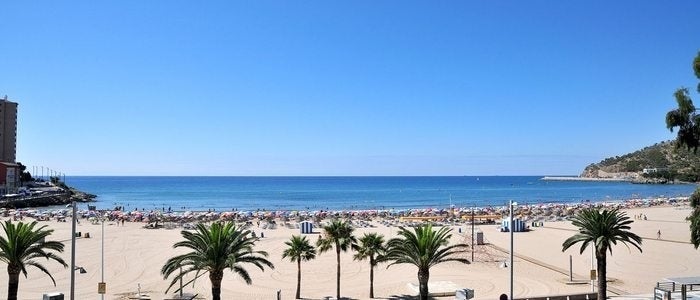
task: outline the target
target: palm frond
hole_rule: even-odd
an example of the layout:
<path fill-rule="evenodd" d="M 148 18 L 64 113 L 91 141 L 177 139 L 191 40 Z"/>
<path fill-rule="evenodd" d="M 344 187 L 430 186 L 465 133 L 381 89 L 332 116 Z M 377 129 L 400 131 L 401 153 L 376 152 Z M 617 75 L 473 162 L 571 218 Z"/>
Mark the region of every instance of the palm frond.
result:
<path fill-rule="evenodd" d="M 219 273 L 228 268 L 243 278 L 246 283 L 252 283 L 248 272 L 243 268 L 243 264 L 252 265 L 264 271 L 265 267 L 274 268 L 273 264 L 267 259 L 267 252 L 253 250 L 256 240 L 251 236 L 250 231 L 238 227 L 232 222 L 216 222 L 208 226 L 204 224 L 197 224 L 194 232 L 182 231 L 181 234 L 184 240 L 178 242 L 173 245 L 174 248 L 185 248 L 192 251 L 169 258 L 160 270 L 165 279 L 176 273 L 168 289 L 189 273 L 195 272 L 194 278 L 186 283 L 194 285 L 196 279 L 207 273 Z M 180 272 L 181 266 L 186 268 Z"/>
<path fill-rule="evenodd" d="M 426 270 L 435 265 L 449 261 L 455 261 L 463 263 L 470 263 L 467 259 L 458 257 L 468 246 L 464 244 L 449 245 L 449 240 L 451 237 L 451 229 L 444 227 L 436 231 L 432 229 L 431 225 L 414 227 L 413 232 L 403 227 L 399 227 L 398 237 L 390 239 L 387 243 L 387 251 L 383 259 L 391 262 L 388 267 L 398 264 L 410 264 L 414 265 L 421 270 Z"/>
<path fill-rule="evenodd" d="M 630 231 L 630 224 L 634 223 L 625 213 L 615 209 L 611 210 L 603 209 L 589 208 L 581 211 L 573 217 L 572 224 L 578 228 L 578 233 L 565 240 L 562 245 L 562 251 L 566 250 L 577 243 L 582 243 L 580 250 L 582 254 L 588 245 L 592 243 L 598 254 L 608 252 L 612 253 L 613 246 L 621 243 L 628 247 L 631 245 L 641 251 L 642 238 Z"/>

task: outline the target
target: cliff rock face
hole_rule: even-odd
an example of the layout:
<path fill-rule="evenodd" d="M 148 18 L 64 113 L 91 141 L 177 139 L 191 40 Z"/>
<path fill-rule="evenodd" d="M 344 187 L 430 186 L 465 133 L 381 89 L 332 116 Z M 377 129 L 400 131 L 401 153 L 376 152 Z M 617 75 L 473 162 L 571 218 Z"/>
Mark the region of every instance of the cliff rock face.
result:
<path fill-rule="evenodd" d="M 598 172 L 600 168 L 595 164 L 591 164 L 584 169 L 580 176 L 580 177 L 591 178 L 600 178 Z"/>
<path fill-rule="evenodd" d="M 622 178 L 635 179 L 664 177 L 669 180 L 696 181 L 700 178 L 700 153 L 696 154 L 684 148 L 677 148 L 674 141 L 665 141 L 625 155 L 607 158 L 598 163 L 592 164 L 586 167 L 580 176 L 590 178 Z"/>

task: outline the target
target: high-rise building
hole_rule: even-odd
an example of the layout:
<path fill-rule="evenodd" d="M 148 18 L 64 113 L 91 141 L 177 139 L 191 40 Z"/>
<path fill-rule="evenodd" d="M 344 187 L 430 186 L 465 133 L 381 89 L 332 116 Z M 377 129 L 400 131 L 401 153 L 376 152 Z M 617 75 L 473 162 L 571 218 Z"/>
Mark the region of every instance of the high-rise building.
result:
<path fill-rule="evenodd" d="M 4 99 L 0 99 L 0 162 L 6 162 L 15 163 L 16 157 L 17 124 L 17 108 L 18 104 L 7 100 L 7 95 Z"/>

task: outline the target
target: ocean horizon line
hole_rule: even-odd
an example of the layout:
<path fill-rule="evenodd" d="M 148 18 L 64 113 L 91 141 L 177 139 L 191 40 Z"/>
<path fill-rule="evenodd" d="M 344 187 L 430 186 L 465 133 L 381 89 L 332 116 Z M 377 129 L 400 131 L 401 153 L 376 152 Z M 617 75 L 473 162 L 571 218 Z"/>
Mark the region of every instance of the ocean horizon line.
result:
<path fill-rule="evenodd" d="M 307 178 L 360 178 L 364 177 L 369 178 L 381 178 L 414 177 L 418 178 L 435 177 L 486 177 L 484 178 L 493 177 L 578 177 L 578 175 L 564 174 L 549 174 L 545 175 L 67 175 L 66 178 L 79 177 L 214 177 L 221 178 L 225 177 L 254 178 L 292 178 L 296 177 Z"/>

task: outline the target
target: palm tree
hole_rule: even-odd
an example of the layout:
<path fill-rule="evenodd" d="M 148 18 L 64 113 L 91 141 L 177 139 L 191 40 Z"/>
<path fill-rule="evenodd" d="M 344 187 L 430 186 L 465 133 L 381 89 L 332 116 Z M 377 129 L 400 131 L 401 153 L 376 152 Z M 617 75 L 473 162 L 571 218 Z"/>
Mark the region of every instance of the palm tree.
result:
<path fill-rule="evenodd" d="M 297 283 L 295 299 L 300 299 L 301 269 L 301 261 L 308 261 L 316 258 L 316 250 L 308 241 L 305 236 L 301 236 L 293 235 L 289 240 L 284 243 L 289 247 L 283 251 L 282 258 L 289 258 L 291 262 L 297 262 Z"/>
<path fill-rule="evenodd" d="M 254 265 L 264 272 L 264 267 L 274 268 L 273 264 L 265 258 L 269 255 L 263 251 L 254 251 L 253 247 L 257 239 L 251 236 L 251 232 L 238 227 L 232 222 L 221 223 L 216 222 L 209 226 L 202 224 L 197 224 L 195 232 L 181 231 L 182 236 L 186 240 L 175 243 L 173 248 L 185 247 L 193 251 L 170 258 L 161 269 L 161 273 L 166 279 L 174 273 L 179 272 L 173 279 L 166 292 L 167 293 L 174 284 L 189 273 L 194 272 L 194 277 L 184 285 L 192 283 L 198 278 L 208 272 L 212 287 L 212 299 L 220 300 L 221 286 L 224 269 L 229 269 L 240 276 L 248 284 L 252 283 L 249 272 L 241 265 L 245 263 Z"/>
<path fill-rule="evenodd" d="M 676 140 L 676 146 L 679 147 L 683 145 L 697 153 L 697 150 L 700 145 L 700 115 L 698 114 L 690 96 L 688 88 L 680 88 L 673 94 L 679 107 L 668 112 L 666 116 L 666 123 L 667 127 L 671 132 L 675 127 L 679 127 Z M 700 203 L 699 198 L 700 189 L 699 187 L 691 197 L 691 206 L 693 210 L 687 220 L 690 220 L 691 241 L 697 250 L 700 245 Z M 693 68 L 695 76 L 700 80 L 700 53 L 699 51 L 693 62 Z M 700 82 L 697 89 L 700 93 Z"/>
<path fill-rule="evenodd" d="M 66 267 L 68 267 L 64 260 L 55 253 L 50 251 L 63 252 L 64 248 L 63 243 L 55 241 L 45 241 L 46 238 L 53 233 L 53 229 L 43 229 L 47 226 L 45 225 L 35 229 L 37 222 L 27 223 L 20 222 L 15 225 L 11 221 L 7 220 L 2 225 L 5 237 L 0 236 L 0 260 L 8 264 L 7 269 L 9 279 L 8 282 L 8 300 L 16 300 L 19 283 L 19 274 L 22 273 L 27 277 L 27 266 L 35 267 L 49 276 L 55 287 L 56 283 L 50 272 L 41 264 L 34 259 L 38 258 L 44 258 L 55 261 Z"/>
<path fill-rule="evenodd" d="M 317 246 L 320 253 L 324 253 L 332 248 L 336 249 L 337 261 L 337 280 L 336 299 L 340 299 L 340 278 L 341 274 L 340 255 L 341 251 L 346 252 L 351 246 L 353 244 L 357 242 L 353 234 L 354 229 L 348 222 L 339 220 L 333 220 L 330 224 L 323 227 L 324 236 L 319 238 L 317 242 Z"/>
<path fill-rule="evenodd" d="M 676 126 L 678 130 L 676 141 L 676 147 L 685 146 L 690 150 L 697 152 L 697 150 L 700 145 L 700 115 L 697 114 L 696 109 L 690 96 L 688 88 L 679 88 L 674 94 L 678 107 L 679 108 L 669 111 L 666 115 L 666 122 L 667 128 L 672 132 Z"/>
<path fill-rule="evenodd" d="M 353 249 L 357 253 L 352 257 L 356 260 L 363 260 L 368 259 L 370 264 L 370 284 L 369 297 L 374 298 L 373 282 L 374 276 L 374 269 L 378 263 L 382 261 L 386 248 L 383 235 L 375 233 L 365 233 L 362 238 L 359 239 L 359 244 L 353 244 Z"/>
<path fill-rule="evenodd" d="M 641 247 L 642 239 L 637 235 L 629 231 L 632 220 L 623 212 L 621 212 L 617 209 L 609 210 L 605 209 L 601 210 L 594 208 L 589 208 L 581 211 L 575 215 L 572 221 L 573 225 L 579 228 L 579 232 L 563 242 L 563 247 L 562 252 L 566 250 L 575 244 L 581 242 L 580 252 L 583 253 L 589 244 L 594 248 L 597 264 L 598 294 L 598 299 L 602 300 L 606 299 L 607 286 L 606 277 L 606 257 L 608 250 L 612 256 L 612 246 L 620 242 L 626 245 L 631 244 L 641 252 Z"/>
<path fill-rule="evenodd" d="M 417 274 L 419 283 L 420 299 L 424 300 L 428 299 L 428 284 L 430 273 L 430 268 L 441 263 L 453 261 L 468 264 L 470 263 L 467 259 L 457 256 L 469 246 L 461 243 L 448 246 L 451 235 L 451 229 L 443 227 L 436 231 L 433 230 L 431 225 L 422 225 L 415 228 L 411 231 L 403 227 L 399 227 L 398 238 L 394 238 L 388 241 L 388 249 L 385 260 L 392 261 L 388 267 L 397 264 L 412 264 L 418 268 Z"/>

